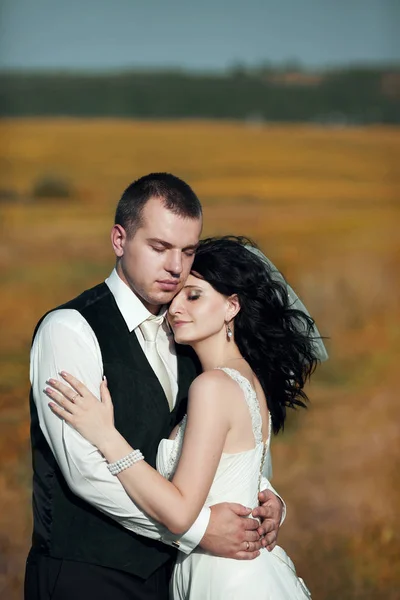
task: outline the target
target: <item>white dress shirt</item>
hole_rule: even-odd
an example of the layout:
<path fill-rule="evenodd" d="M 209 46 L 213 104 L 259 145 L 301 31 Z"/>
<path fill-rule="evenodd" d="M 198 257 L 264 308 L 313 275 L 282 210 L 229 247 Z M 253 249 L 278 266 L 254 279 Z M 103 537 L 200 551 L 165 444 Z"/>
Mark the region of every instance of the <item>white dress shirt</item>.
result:
<path fill-rule="evenodd" d="M 31 351 L 30 378 L 41 429 L 53 453 L 67 484 L 75 494 L 134 533 L 159 540 L 188 554 L 198 545 L 206 530 L 210 516 L 210 508 L 203 508 L 193 526 L 179 539 L 158 522 L 152 520 L 137 507 L 127 494 L 120 481 L 109 472 L 106 461 L 99 451 L 63 420 L 59 419 L 48 407 L 49 398 L 44 392 L 47 380 L 58 376 L 61 370 L 67 371 L 82 381 L 95 396 L 99 397 L 99 389 L 103 374 L 102 356 L 98 342 L 93 330 L 78 311 L 70 309 L 59 309 L 46 316 L 37 331 Z M 115 268 L 106 282 L 130 331 L 134 330 L 143 349 L 144 339 L 138 326 L 151 315 L 137 297 L 120 278 Z M 166 322 L 159 330 L 156 342 L 159 353 L 167 369 L 174 398 L 178 392 L 177 373 L 177 359 L 173 339 Z M 262 487 L 274 490 L 267 480 L 263 480 Z"/>

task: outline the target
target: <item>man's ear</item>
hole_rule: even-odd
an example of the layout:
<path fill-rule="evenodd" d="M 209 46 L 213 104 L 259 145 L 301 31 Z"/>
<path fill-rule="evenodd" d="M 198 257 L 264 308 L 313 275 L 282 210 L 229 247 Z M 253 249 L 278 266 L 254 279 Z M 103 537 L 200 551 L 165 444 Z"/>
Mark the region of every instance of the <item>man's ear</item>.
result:
<path fill-rule="evenodd" d="M 124 228 L 120 224 L 115 224 L 111 231 L 111 240 L 114 252 L 117 258 L 121 258 L 124 253 L 124 246 L 127 238 L 127 234 Z"/>
<path fill-rule="evenodd" d="M 227 298 L 226 322 L 230 322 L 238 313 L 240 310 L 240 304 L 239 299 L 237 294 L 233 294 Z"/>

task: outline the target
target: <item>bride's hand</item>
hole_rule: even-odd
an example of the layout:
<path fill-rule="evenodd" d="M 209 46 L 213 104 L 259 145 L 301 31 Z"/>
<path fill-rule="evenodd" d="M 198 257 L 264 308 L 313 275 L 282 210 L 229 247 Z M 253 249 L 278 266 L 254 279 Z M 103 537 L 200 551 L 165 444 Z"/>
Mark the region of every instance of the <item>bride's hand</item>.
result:
<path fill-rule="evenodd" d="M 87 440 L 101 450 L 101 446 L 115 431 L 112 401 L 105 378 L 100 385 L 101 401 L 89 391 L 85 385 L 73 376 L 65 372 L 61 372 L 61 376 L 69 385 L 64 384 L 54 379 L 49 379 L 48 384 L 52 387 L 47 387 L 45 391 L 54 402 L 49 403 L 52 412 L 58 415 L 78 431 Z"/>

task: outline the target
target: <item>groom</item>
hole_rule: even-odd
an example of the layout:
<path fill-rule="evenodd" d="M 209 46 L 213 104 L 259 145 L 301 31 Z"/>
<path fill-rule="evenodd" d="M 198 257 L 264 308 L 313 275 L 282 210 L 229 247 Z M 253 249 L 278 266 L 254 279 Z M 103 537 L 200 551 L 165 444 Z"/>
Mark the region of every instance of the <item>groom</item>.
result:
<path fill-rule="evenodd" d="M 154 315 L 165 316 L 165 307 L 183 285 L 190 271 L 202 227 L 201 205 L 193 190 L 183 181 L 170 174 L 156 173 L 141 177 L 126 189 L 117 207 L 111 238 L 117 264 L 109 279 L 43 317 L 35 330 L 31 354 L 31 435 L 33 462 L 33 502 L 34 524 L 32 546 L 26 563 L 25 600 L 86 600 L 91 597 L 101 600 L 168 599 L 168 582 L 176 550 L 189 553 L 197 546 L 216 555 L 240 559 L 253 559 L 262 544 L 274 547 L 282 514 L 282 503 L 269 488 L 259 497 L 262 504 L 252 513 L 263 521 L 243 518 L 250 512 L 240 505 L 225 503 L 203 509 L 192 528 L 179 540 L 158 523 L 152 521 L 134 505 L 117 478 L 111 475 L 101 453 L 48 409 L 48 399 L 43 390 L 48 379 L 64 369 L 79 378 L 98 396 L 101 379 L 105 374 L 113 399 L 116 426 L 132 446 L 141 448 L 149 464 L 154 467 L 159 440 L 168 436 L 185 412 L 188 388 L 196 375 L 196 366 L 189 349 L 176 346 L 166 321 L 162 318 L 154 339 L 148 339 L 146 323 Z M 263 488 L 271 487 L 265 480 Z"/>

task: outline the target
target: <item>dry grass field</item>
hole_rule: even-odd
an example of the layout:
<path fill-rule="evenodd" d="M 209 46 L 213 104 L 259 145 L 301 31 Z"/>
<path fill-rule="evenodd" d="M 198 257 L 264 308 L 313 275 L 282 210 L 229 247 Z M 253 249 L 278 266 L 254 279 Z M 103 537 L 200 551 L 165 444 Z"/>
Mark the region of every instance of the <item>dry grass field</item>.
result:
<path fill-rule="evenodd" d="M 43 312 L 106 277 L 114 264 L 108 234 L 117 200 L 128 183 L 148 171 L 170 171 L 187 180 L 197 192 L 205 208 L 205 234 L 241 233 L 253 237 L 285 274 L 317 320 L 321 333 L 329 337 L 330 361 L 320 368 L 309 388 L 310 409 L 291 415 L 285 433 L 276 438 L 273 445 L 274 483 L 288 503 L 288 516 L 280 538 L 317 600 L 400 599 L 400 515 L 398 377 L 400 350 L 400 137 L 398 128 L 328 128 L 200 122 L 149 122 L 61 119 L 57 120 L 13 120 L 0 122 L 0 323 L 1 327 L 0 348 L 0 597 L 9 600 L 19 599 L 30 534 L 30 459 L 28 443 L 28 356 L 32 329 Z M 69 197 L 42 198 L 37 189 L 50 179 L 69 192 Z"/>

